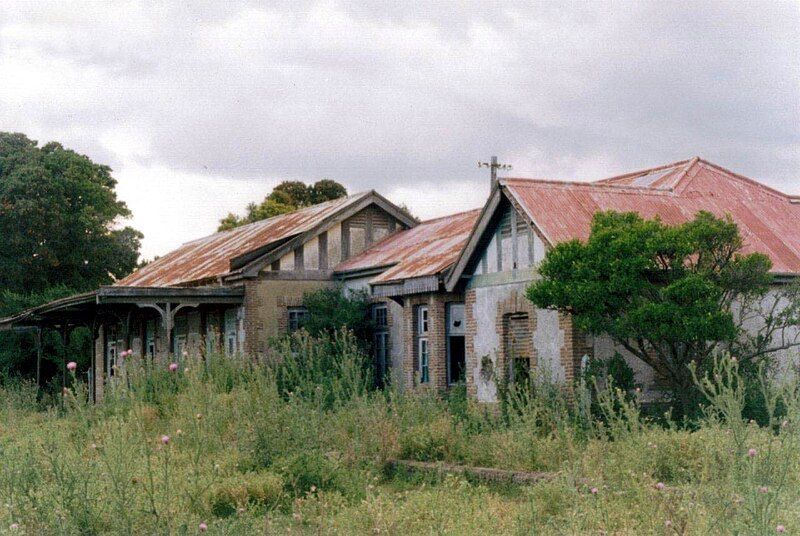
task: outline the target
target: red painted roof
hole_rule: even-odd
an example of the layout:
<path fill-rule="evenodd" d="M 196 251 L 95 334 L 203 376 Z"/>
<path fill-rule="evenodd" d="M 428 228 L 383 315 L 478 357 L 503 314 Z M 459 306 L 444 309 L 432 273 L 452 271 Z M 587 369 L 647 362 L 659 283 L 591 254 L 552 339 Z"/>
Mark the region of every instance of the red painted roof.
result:
<path fill-rule="evenodd" d="M 231 260 L 246 253 L 273 244 L 300 234 L 310 229 L 327 217 L 372 193 L 364 192 L 354 195 L 323 203 L 212 235 L 187 243 L 175 250 L 157 259 L 115 284 L 121 286 L 173 286 L 214 279 L 229 274 Z"/>
<path fill-rule="evenodd" d="M 787 195 L 757 182 L 700 159 L 696 158 L 669 165 L 615 177 L 592 183 L 546 181 L 529 179 L 503 179 L 502 184 L 519 203 L 551 244 L 576 238 L 583 240 L 588 238 L 592 217 L 598 210 L 634 211 L 648 219 L 658 216 L 667 224 L 677 224 L 692 219 L 698 211 L 705 210 L 719 216 L 729 214 L 738 225 L 744 241 L 746 252 L 761 252 L 771 257 L 774 272 L 800 274 L 800 204 L 797 197 Z"/>
<path fill-rule="evenodd" d="M 384 283 L 439 274 L 455 262 L 470 232 L 480 213 L 480 208 L 423 222 L 413 228 L 396 233 L 382 240 L 360 254 L 339 264 L 335 269 L 336 272 L 348 272 L 388 266 L 388 269 L 369 282 L 373 284 Z"/>

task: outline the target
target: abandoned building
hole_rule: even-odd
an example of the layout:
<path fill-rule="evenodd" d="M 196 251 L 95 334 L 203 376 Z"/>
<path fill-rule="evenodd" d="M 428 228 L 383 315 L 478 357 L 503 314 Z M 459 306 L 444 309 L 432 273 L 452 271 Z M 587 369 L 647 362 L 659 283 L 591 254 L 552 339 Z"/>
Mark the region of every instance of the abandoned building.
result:
<path fill-rule="evenodd" d="M 537 276 L 536 267 L 550 247 L 564 240 L 588 238 L 592 216 L 600 210 L 636 211 L 646 218 L 658 216 L 668 225 L 688 221 L 700 210 L 731 216 L 738 225 L 748 251 L 759 251 L 771 257 L 777 286 L 800 275 L 800 200 L 700 159 L 696 158 L 590 183 L 493 177 L 490 197 L 483 208 L 418 223 L 374 190 L 307 208 L 190 242 L 144 267 L 114 285 L 31 309 L 11 318 L 0 320 L 0 329 L 58 329 L 66 337 L 75 326 L 91 327 L 95 340 L 88 378 L 94 397 L 101 397 L 104 380 L 113 374 L 119 351 L 160 359 L 214 351 L 260 359 L 268 358 L 270 338 L 300 327 L 307 312 L 303 306 L 304 293 L 336 284 L 346 292 L 362 288 L 372 296 L 371 314 L 375 327 L 372 344 L 376 375 L 382 383 L 390 378 L 405 388 L 445 389 L 464 381 L 471 396 L 487 403 L 496 400 L 499 377 L 511 379 L 535 367 L 566 383 L 575 377 L 587 357 L 607 357 L 618 351 L 607 337 L 591 337 L 575 329 L 568 315 L 534 308 L 525 296 L 525 289 Z M 647 386 L 656 380 L 647 367 L 628 355 L 639 383 Z M 788 362 L 797 355 L 787 351 L 780 358 Z M 800 325 L 789 336 L 800 337 Z"/>

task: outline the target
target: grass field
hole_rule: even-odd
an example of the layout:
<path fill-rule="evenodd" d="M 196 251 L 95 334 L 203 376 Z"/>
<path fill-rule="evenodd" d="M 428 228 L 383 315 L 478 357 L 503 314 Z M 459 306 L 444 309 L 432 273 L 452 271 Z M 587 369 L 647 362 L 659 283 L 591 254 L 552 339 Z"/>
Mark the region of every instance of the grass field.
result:
<path fill-rule="evenodd" d="M 313 341 L 300 337 L 284 348 L 282 365 L 270 367 L 210 357 L 205 361 L 185 360 L 174 373 L 164 365 L 127 364 L 108 387 L 103 404 L 86 404 L 84 387 L 75 383 L 63 397 L 39 402 L 31 385 L 7 385 L 0 393 L 0 533 L 27 534 L 465 534 L 800 534 L 800 396 L 796 385 L 766 386 L 770 422 L 764 427 L 744 421 L 735 363 L 721 361 L 707 386 L 711 402 L 705 417 L 689 429 L 643 419 L 636 402 L 606 391 L 589 413 L 586 392 L 579 389 L 569 404 L 560 389 L 542 384 L 534 395 L 517 391 L 502 408 L 470 404 L 461 391 L 446 397 L 371 390 L 353 342 L 343 336 L 331 341 Z M 394 458 L 549 472 L 553 478 L 535 485 L 483 484 L 448 475 L 388 474 L 385 461 Z"/>

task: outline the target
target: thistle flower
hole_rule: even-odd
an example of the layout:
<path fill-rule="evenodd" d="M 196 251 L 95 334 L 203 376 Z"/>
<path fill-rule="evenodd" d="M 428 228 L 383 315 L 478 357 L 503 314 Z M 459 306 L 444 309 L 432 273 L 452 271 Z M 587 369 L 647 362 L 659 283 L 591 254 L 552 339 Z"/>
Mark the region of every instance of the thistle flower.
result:
<path fill-rule="evenodd" d="M 66 366 L 69 371 L 75 371 L 77 368 L 77 363 L 73 361 L 72 361 L 68 363 L 67 364 Z"/>
<path fill-rule="evenodd" d="M 766 492 L 767 494 L 769 490 L 767 486 L 760 486 L 758 489 L 759 492 L 765 494 Z"/>
<path fill-rule="evenodd" d="M 178 364 L 174 362 L 172 363 L 170 363 L 168 368 L 170 372 L 176 372 L 178 369 Z"/>
<path fill-rule="evenodd" d="M 777 525 L 776 530 L 777 533 L 785 533 L 786 530 L 784 525 Z"/>
<path fill-rule="evenodd" d="M 167 445 L 170 441 L 170 437 L 166 435 L 162 435 L 161 440 L 162 444 Z"/>
<path fill-rule="evenodd" d="M 17 530 L 19 527 L 18 523 L 12 523 L 9 527 L 9 529 L 13 531 L 13 530 Z"/>
<path fill-rule="evenodd" d="M 208 527 L 206 523 L 205 522 L 201 522 L 198 527 L 200 532 L 206 532 L 208 529 Z"/>
<path fill-rule="evenodd" d="M 593 494 L 597 494 L 599 490 L 595 487 L 592 487 L 590 491 Z"/>
<path fill-rule="evenodd" d="M 669 528 L 672 527 L 672 523 L 669 519 L 665 521 L 665 527 Z"/>
<path fill-rule="evenodd" d="M 748 456 L 752 458 L 756 456 L 757 454 L 757 450 L 753 448 L 750 448 L 748 451 Z"/>
<path fill-rule="evenodd" d="M 663 482 L 658 482 L 655 486 L 659 491 L 664 490 L 666 486 L 665 485 Z"/>

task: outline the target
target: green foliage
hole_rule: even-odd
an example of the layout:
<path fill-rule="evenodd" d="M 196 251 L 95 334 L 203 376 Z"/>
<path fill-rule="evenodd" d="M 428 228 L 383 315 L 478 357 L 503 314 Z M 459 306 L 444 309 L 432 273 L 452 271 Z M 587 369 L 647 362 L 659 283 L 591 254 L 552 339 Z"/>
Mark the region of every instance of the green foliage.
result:
<path fill-rule="evenodd" d="M 730 346 L 744 333 L 732 314 L 732 305 L 737 298 L 764 295 L 771 281 L 769 258 L 761 254 L 741 254 L 742 242 L 737 226 L 729 217 L 722 219 L 700 211 L 693 220 L 677 226 L 664 225 L 659 219 L 645 220 L 635 213 L 602 212 L 595 215 L 588 240 L 584 243 L 574 240 L 556 245 L 548 252 L 539 269 L 542 279 L 529 286 L 528 296 L 538 307 L 553 308 L 570 313 L 579 328 L 595 335 L 605 334 L 650 366 L 670 383 L 679 413 L 688 413 L 693 386 L 687 366 L 692 363 L 703 364 L 719 346 Z"/>
<path fill-rule="evenodd" d="M 64 148 L 60 144 L 52 142 L 40 147 L 22 134 L 0 133 L 0 288 L 14 292 L 44 292 L 51 287 L 62 285 L 78 291 L 88 290 L 128 275 L 136 265 L 142 234 L 129 227 L 118 227 L 118 220 L 131 215 L 125 204 L 117 199 L 115 191 L 116 182 L 107 166 L 94 163 L 87 157 Z"/>
<path fill-rule="evenodd" d="M 105 400 L 97 406 L 86 402 L 86 388 L 78 381 L 66 397 L 47 408 L 37 406 L 34 386 L 21 382 L 0 390 L 0 532 L 38 534 L 194 534 L 204 522 L 210 534 L 316 533 L 329 534 L 532 534 L 773 534 L 779 524 L 791 531 L 800 524 L 800 434 L 800 391 L 796 380 L 775 385 L 760 374 L 768 426 L 760 427 L 743 419 L 745 396 L 737 363 L 720 359 L 696 379 L 710 404 L 693 431 L 655 424 L 640 416 L 636 404 L 608 388 L 600 400 L 607 413 L 602 422 L 584 419 L 563 390 L 536 377 L 535 389 L 518 389 L 510 419 L 500 415 L 496 407 L 480 405 L 458 393 L 445 400 L 430 392 L 369 391 L 342 397 L 326 407 L 304 387 L 290 395 L 278 386 L 279 360 L 291 357 L 291 351 L 267 363 L 211 356 L 204 361 L 187 359 L 176 373 L 167 372 L 167 363 L 126 362 L 107 386 Z M 403 457 L 493 468 L 546 472 L 547 479 L 532 485 L 476 483 L 443 470 L 421 475 L 387 474 L 384 461 Z"/>
<path fill-rule="evenodd" d="M 309 313 L 302 326 L 313 336 L 324 334 L 332 334 L 344 328 L 353 332 L 359 341 L 366 341 L 373 326 L 369 315 L 370 301 L 369 294 L 364 290 L 358 290 L 345 292 L 339 287 L 334 288 L 324 288 L 304 295 L 303 304 Z"/>
<path fill-rule="evenodd" d="M 374 385 L 368 358 L 351 332 L 345 329 L 341 329 L 332 333 L 323 333 L 316 337 L 311 337 L 305 330 L 301 330 L 288 337 L 273 342 L 274 368 L 278 388 L 281 395 L 288 397 L 298 397 L 311 401 L 319 407 L 327 409 L 339 406 L 355 398 L 364 396 Z"/>
<path fill-rule="evenodd" d="M 284 495 L 284 482 L 282 476 L 269 472 L 238 474 L 215 483 L 209 493 L 209 506 L 212 514 L 217 517 L 227 517 L 236 513 L 239 508 L 245 508 L 249 506 L 258 505 L 270 507 L 280 503 Z"/>
<path fill-rule="evenodd" d="M 248 213 L 242 218 L 231 212 L 221 220 L 217 231 L 229 230 L 236 227 L 288 213 L 298 209 L 347 196 L 347 189 L 336 181 L 324 179 L 308 185 L 300 181 L 284 181 L 277 185 L 269 195 L 260 203 L 249 203 L 246 209 Z"/>

